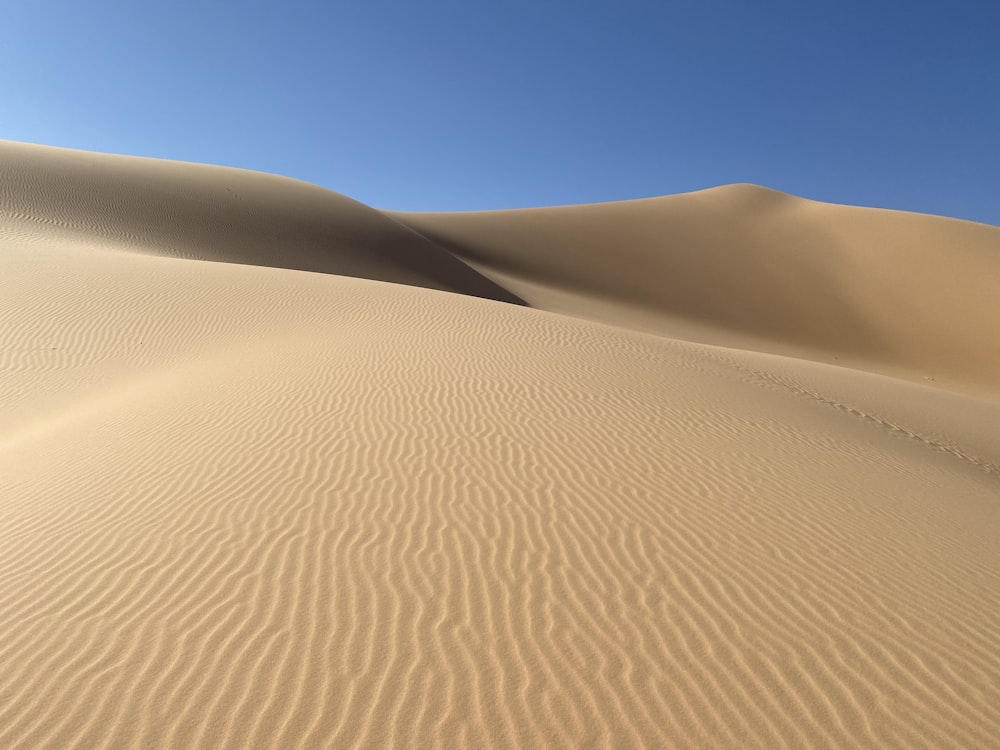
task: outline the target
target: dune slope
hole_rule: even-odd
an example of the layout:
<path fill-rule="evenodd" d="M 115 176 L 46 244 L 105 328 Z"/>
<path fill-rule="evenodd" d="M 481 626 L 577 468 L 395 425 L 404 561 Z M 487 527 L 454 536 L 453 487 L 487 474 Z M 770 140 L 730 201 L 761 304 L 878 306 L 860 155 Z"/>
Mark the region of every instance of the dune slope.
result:
<path fill-rule="evenodd" d="M 6 235 L 41 236 L 99 244 L 106 249 L 356 276 L 445 290 L 517 303 L 521 301 L 445 251 L 380 212 L 340 194 L 288 178 L 228 168 L 95 153 L 0 141 L 0 210 L 5 218 Z"/>
<path fill-rule="evenodd" d="M 752 185 L 733 185 L 687 194 L 606 204 L 492 212 L 392 215 L 459 255 L 536 307 L 642 329 L 684 339 L 837 363 L 945 386 L 1000 400 L 1000 343 L 996 337 L 997 286 L 1000 275 L 1000 227 L 910 213 L 817 203 Z"/>
<path fill-rule="evenodd" d="M 439 290 L 281 268 L 282 249 L 270 265 L 208 262 L 217 250 L 158 228 L 162 253 L 123 235 L 133 203 L 103 219 L 78 208 L 71 232 L 38 207 L 3 217 L 0 264 L 0 748 L 707 747 L 721 748 L 988 747 L 1000 732 L 1000 433 L 1000 405 L 953 392 L 817 362 L 693 343 Z M 375 221 L 365 272 L 399 282 L 390 233 Z M 122 163 L 140 173 L 147 162 L 116 161 L 98 169 L 115 197 Z M 260 176 L 220 169 L 237 191 Z M 226 233 L 205 210 L 200 237 Z M 430 286 L 441 247 L 427 244 Z M 53 165 L 43 162 L 36 177 L 40 195 Z"/>

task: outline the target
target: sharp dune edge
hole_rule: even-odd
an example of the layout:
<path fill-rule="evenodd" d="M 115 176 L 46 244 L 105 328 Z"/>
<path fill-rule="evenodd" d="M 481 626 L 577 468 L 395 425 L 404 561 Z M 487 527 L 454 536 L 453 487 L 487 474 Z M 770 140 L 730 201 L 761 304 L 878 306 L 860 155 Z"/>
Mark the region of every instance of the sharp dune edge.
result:
<path fill-rule="evenodd" d="M 713 748 L 993 748 L 1000 731 L 1000 385 L 995 321 L 1000 310 L 1000 229 L 939 218 L 818 204 L 746 185 L 623 204 L 457 215 L 392 214 L 296 181 L 236 170 L 4 143 L 0 145 L 0 405 L 0 748 L 700 747 Z"/>

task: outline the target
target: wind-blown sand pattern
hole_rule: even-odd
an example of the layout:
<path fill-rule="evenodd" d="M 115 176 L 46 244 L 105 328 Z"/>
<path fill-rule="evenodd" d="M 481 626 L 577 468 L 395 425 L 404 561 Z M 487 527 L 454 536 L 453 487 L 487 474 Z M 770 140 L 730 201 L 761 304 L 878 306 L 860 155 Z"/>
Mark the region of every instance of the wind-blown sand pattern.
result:
<path fill-rule="evenodd" d="M 628 204 L 463 216 L 386 214 L 293 180 L 227 169 L 2 143 L 0 160 L 0 748 L 700 747 L 727 748 L 990 748 L 1000 734 L 1000 377 L 997 367 L 1000 229 L 950 220 L 815 204 L 745 186 Z M 696 207 L 728 217 L 729 226 L 766 225 L 744 251 L 769 254 L 752 264 L 729 235 L 668 261 L 654 243 L 571 247 L 580 226 L 617 228 L 635 210 L 656 227 L 678 202 L 695 212 L 678 235 L 699 225 Z M 874 297 L 875 280 L 852 273 L 900 271 L 883 306 Z M 835 260 L 804 240 L 813 224 L 837 237 Z M 773 260 L 784 253 L 801 294 L 782 295 Z M 711 300 L 672 281 L 707 283 L 716 270 L 724 276 Z M 921 349 L 916 329 L 932 319 L 952 328 L 946 342 L 931 328 Z M 831 288 L 845 311 L 843 330 L 828 320 Z M 923 301 L 922 317 L 891 316 Z M 686 274 L 650 277 L 669 262 Z M 767 245 L 786 230 L 794 247 Z"/>

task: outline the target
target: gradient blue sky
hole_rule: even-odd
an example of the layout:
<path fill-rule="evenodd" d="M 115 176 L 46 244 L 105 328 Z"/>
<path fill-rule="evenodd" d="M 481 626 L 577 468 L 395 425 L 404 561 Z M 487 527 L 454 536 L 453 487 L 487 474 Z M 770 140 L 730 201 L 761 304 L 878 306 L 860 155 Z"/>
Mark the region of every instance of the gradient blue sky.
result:
<path fill-rule="evenodd" d="M 744 0 L 581 2 L 440 0 L 303 3 L 32 1 L 6 4 L 0 31 L 0 137 L 55 145 L 223 164 L 280 173 L 326 186 L 378 207 L 418 210 L 457 210 L 603 201 L 681 192 L 732 182 L 754 182 L 810 198 L 928 212 L 1000 224 L 1000 2 Z"/>

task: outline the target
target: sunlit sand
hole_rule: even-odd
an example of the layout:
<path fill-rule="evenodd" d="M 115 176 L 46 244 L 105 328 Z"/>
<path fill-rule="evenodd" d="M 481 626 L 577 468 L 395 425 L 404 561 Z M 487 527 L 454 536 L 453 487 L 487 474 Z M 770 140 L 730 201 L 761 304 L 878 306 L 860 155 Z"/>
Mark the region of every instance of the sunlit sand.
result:
<path fill-rule="evenodd" d="M 996 747 L 1000 716 L 1000 228 L 937 217 L 815 203 L 747 184 L 615 204 L 462 214 L 393 214 L 292 179 L 232 169 L 1 143 L 0 165 L 0 748 L 981 748 Z"/>

